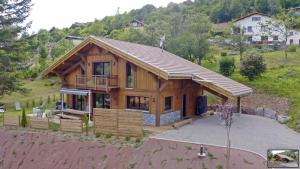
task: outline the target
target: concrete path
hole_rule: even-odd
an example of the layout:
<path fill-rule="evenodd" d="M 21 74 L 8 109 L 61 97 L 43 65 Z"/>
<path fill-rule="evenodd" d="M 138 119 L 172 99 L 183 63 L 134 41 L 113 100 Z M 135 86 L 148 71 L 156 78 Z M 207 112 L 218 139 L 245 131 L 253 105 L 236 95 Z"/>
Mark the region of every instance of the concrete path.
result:
<path fill-rule="evenodd" d="M 267 149 L 286 149 L 284 148 L 300 149 L 300 133 L 295 132 L 284 125 L 280 124 L 274 120 L 258 116 L 250 115 L 245 115 L 236 115 L 231 129 L 231 137 L 232 147 L 246 150 L 254 152 L 266 157 Z M 193 124 L 185 126 L 179 129 L 175 130 L 176 129 L 169 130 L 158 135 L 154 136 L 154 138 L 163 139 L 168 139 L 172 140 L 181 141 L 192 142 L 202 144 L 209 144 L 222 146 L 226 146 L 226 133 L 225 128 L 221 121 L 217 116 L 211 116 L 206 118 L 197 120 L 193 122 Z"/>

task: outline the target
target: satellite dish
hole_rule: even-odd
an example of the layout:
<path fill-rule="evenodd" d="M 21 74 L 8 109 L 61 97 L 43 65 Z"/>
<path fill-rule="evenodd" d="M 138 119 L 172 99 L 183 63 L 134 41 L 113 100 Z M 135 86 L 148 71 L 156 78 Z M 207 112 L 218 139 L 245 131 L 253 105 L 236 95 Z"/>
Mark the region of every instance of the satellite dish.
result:
<path fill-rule="evenodd" d="M 162 50 L 163 53 L 164 46 L 166 39 L 165 38 L 165 34 L 161 37 L 160 38 L 160 47 Z"/>

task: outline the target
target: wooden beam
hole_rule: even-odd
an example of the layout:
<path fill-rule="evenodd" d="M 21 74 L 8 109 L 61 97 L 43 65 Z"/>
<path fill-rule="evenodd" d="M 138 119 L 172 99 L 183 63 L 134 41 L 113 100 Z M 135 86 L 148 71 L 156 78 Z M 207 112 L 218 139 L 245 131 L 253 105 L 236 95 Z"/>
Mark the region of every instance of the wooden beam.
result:
<path fill-rule="evenodd" d="M 81 62 L 79 62 L 73 65 L 67 69 L 63 71 L 62 75 L 64 76 L 69 73 L 73 70 L 80 65 Z"/>
<path fill-rule="evenodd" d="M 160 126 L 160 79 L 161 78 L 157 77 L 157 85 L 156 83 L 157 87 L 156 85 L 157 90 L 156 91 L 156 126 Z"/>
<path fill-rule="evenodd" d="M 237 97 L 237 113 L 240 113 L 241 115 L 241 98 L 239 97 Z"/>
<path fill-rule="evenodd" d="M 172 82 L 168 81 L 166 81 L 160 86 L 159 91 L 160 92 L 162 92 L 167 86 L 172 84 Z"/>
<path fill-rule="evenodd" d="M 203 89 L 213 94 L 214 95 L 223 99 L 228 100 L 228 97 L 217 92 L 207 87 L 203 86 Z"/>

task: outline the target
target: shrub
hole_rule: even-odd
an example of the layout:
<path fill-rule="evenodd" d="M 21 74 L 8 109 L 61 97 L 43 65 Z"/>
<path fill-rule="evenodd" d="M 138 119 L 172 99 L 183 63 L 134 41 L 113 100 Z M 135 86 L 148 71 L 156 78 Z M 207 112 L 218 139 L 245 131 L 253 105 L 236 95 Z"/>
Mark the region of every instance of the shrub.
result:
<path fill-rule="evenodd" d="M 141 138 L 136 138 L 136 143 L 140 143 L 141 142 Z"/>
<path fill-rule="evenodd" d="M 126 136 L 125 139 L 127 141 L 131 140 L 130 139 L 130 136 Z"/>
<path fill-rule="evenodd" d="M 216 166 L 216 169 L 223 169 L 223 166 L 219 164 Z"/>
<path fill-rule="evenodd" d="M 50 104 L 51 100 L 50 95 L 48 95 L 47 103 Z"/>
<path fill-rule="evenodd" d="M 106 138 L 111 138 L 112 137 L 112 133 L 108 133 L 107 135 L 106 133 Z"/>
<path fill-rule="evenodd" d="M 29 108 L 29 101 L 27 99 L 26 104 L 26 108 Z"/>
<path fill-rule="evenodd" d="M 100 132 L 96 132 L 95 136 L 97 137 L 95 138 L 99 138 L 101 135 L 101 133 Z"/>
<path fill-rule="evenodd" d="M 297 52 L 297 46 L 295 45 L 290 45 L 288 48 L 288 52 Z"/>
<path fill-rule="evenodd" d="M 84 114 L 82 118 L 83 122 L 85 125 L 85 129 L 86 135 L 88 135 L 89 129 L 89 119 L 87 113 L 84 113 Z"/>
<path fill-rule="evenodd" d="M 26 127 L 27 125 L 27 121 L 25 109 L 23 107 L 22 111 L 22 115 L 21 124 L 22 127 Z"/>
<path fill-rule="evenodd" d="M 219 64 L 219 70 L 221 74 L 228 77 L 228 76 L 232 76 L 230 75 L 234 72 L 235 68 L 235 63 L 234 58 L 223 57 L 220 61 Z"/>
<path fill-rule="evenodd" d="M 227 56 L 227 52 L 221 52 L 221 55 L 222 57 Z"/>
<path fill-rule="evenodd" d="M 35 107 L 35 100 L 33 98 L 32 103 L 32 107 Z"/>
<path fill-rule="evenodd" d="M 266 71 L 266 64 L 264 62 L 263 57 L 258 55 L 252 54 L 251 55 L 247 57 L 242 60 L 240 69 L 240 73 L 242 76 L 246 76 L 250 81 L 254 80 L 255 78 L 261 76 L 262 73 Z"/>

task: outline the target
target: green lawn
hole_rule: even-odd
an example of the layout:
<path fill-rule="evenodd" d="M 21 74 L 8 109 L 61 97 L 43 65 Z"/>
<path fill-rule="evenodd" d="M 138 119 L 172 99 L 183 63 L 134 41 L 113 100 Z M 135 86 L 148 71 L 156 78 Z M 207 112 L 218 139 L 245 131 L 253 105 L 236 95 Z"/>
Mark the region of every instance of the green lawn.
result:
<path fill-rule="evenodd" d="M 52 78 L 48 79 L 37 79 L 33 81 L 29 80 L 24 80 L 23 79 L 24 87 L 30 90 L 27 94 L 16 93 L 12 93 L 11 95 L 5 95 L 0 101 L 2 103 L 4 103 L 7 109 L 7 113 L 18 115 L 21 115 L 21 111 L 16 111 L 15 108 L 15 102 L 18 101 L 21 103 L 21 107 L 26 109 L 26 113 L 32 113 L 32 107 L 38 107 L 40 103 L 41 100 L 44 100 L 47 104 L 46 106 L 49 107 L 53 108 L 57 99 L 59 99 L 59 92 L 60 86 L 59 88 L 58 80 L 55 78 Z M 48 104 L 48 95 L 50 98 L 50 103 Z"/>
<path fill-rule="evenodd" d="M 296 52 L 292 52 L 288 53 L 288 59 L 286 62 L 283 58 L 283 52 L 281 51 L 262 53 L 263 56 L 267 65 L 267 72 L 262 75 L 262 77 L 257 79 L 253 81 L 249 81 L 244 77 L 239 74 L 239 60 L 237 56 L 236 63 L 237 67 L 235 72 L 231 78 L 242 83 L 247 85 L 251 87 L 256 91 L 262 92 L 270 95 L 281 96 L 288 98 L 291 104 L 290 107 L 289 114 L 292 118 L 287 125 L 292 128 L 299 132 L 300 132 L 300 126 L 297 127 L 297 123 L 300 123 L 300 71 L 300 48 L 298 48 Z M 211 70 L 218 71 L 218 62 L 210 63 L 204 61 L 203 65 Z M 217 61 L 220 57 L 217 54 Z"/>

